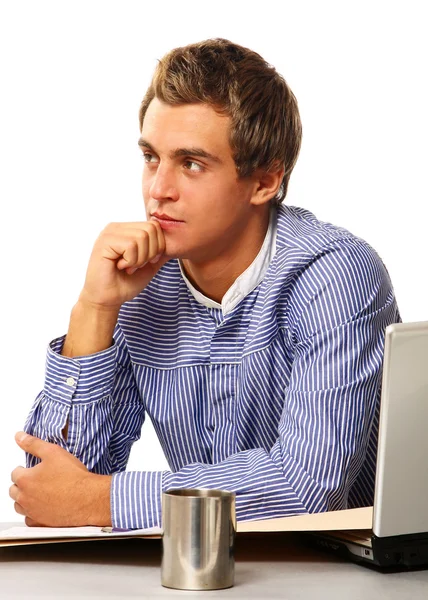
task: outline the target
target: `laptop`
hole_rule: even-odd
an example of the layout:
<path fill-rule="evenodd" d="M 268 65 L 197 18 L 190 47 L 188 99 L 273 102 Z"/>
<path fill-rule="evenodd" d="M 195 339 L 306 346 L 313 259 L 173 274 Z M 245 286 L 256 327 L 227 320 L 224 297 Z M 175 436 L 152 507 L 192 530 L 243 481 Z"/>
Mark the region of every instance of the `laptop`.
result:
<path fill-rule="evenodd" d="M 428 566 L 428 322 L 392 324 L 386 328 L 383 368 L 379 433 L 372 530 L 306 533 L 312 545 L 344 555 L 354 560 L 384 568 L 403 568 Z"/>

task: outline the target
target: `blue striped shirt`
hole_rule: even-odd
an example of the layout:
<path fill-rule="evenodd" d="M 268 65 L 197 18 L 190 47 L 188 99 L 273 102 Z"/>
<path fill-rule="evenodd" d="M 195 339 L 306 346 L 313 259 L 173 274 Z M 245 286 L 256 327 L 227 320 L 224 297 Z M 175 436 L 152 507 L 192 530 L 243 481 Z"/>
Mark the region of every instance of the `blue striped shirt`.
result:
<path fill-rule="evenodd" d="M 36 399 L 25 426 L 27 432 L 65 447 L 95 473 L 113 474 L 111 492 L 112 523 L 116 527 L 137 528 L 161 525 L 161 491 L 179 487 L 220 488 L 236 492 L 237 519 L 244 520 L 284 516 L 369 505 L 373 502 L 384 329 L 400 319 L 391 283 L 383 262 L 369 245 L 346 230 L 320 221 L 304 209 L 282 205 L 278 210 L 275 253 L 261 281 L 230 312 L 198 303 L 184 280 L 177 259 L 166 263 L 142 293 L 122 306 L 111 348 L 89 356 L 69 358 L 60 355 L 65 337 L 53 341 L 48 349 L 44 389 Z M 169 464 L 170 471 L 125 471 L 131 447 L 139 437 L 146 413 L 150 416 Z M 66 443 L 61 435 L 68 417 L 70 426 Z M 38 460 L 29 455 L 26 465 L 33 466 Z"/>

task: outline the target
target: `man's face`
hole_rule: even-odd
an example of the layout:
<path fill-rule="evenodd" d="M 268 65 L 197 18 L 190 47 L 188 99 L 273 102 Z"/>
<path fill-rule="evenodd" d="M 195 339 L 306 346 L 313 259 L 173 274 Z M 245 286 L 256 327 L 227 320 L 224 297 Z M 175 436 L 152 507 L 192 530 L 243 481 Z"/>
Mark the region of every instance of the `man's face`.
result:
<path fill-rule="evenodd" d="M 229 143 L 230 118 L 218 115 L 210 106 L 204 104 L 168 105 L 154 98 L 147 110 L 139 143 L 144 156 L 144 167 L 142 185 L 147 218 L 158 220 L 164 233 L 166 242 L 166 254 L 171 257 L 184 258 L 197 262 L 212 260 L 236 246 L 255 210 L 250 201 L 256 187 L 253 178 L 239 179 Z"/>

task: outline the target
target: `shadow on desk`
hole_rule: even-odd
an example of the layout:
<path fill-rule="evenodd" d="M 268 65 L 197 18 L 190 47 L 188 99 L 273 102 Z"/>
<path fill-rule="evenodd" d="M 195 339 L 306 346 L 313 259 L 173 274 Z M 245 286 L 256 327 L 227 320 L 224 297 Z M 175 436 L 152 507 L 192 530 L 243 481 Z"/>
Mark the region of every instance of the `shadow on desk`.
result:
<path fill-rule="evenodd" d="M 160 566 L 162 553 L 162 544 L 160 539 L 129 539 L 119 540 L 83 541 L 10 547 L 0 548 L 0 561 L 4 562 L 20 560 L 31 561 L 68 562 L 83 562 L 109 564 L 124 564 L 134 566 L 143 565 Z M 308 550 L 301 542 L 297 534 L 281 533 L 250 533 L 237 536 L 235 553 L 236 561 L 255 562 L 303 562 L 332 563 L 344 562 L 342 558 L 332 557 L 316 550 Z"/>
<path fill-rule="evenodd" d="M 156 566 L 160 565 L 161 557 L 161 539 L 138 539 L 134 539 L 91 541 L 82 541 L 10 547 L 0 548 L 0 562 L 11 562 L 25 560 L 26 562 L 39 561 L 80 563 L 125 565 L 136 566 L 141 565 Z"/>

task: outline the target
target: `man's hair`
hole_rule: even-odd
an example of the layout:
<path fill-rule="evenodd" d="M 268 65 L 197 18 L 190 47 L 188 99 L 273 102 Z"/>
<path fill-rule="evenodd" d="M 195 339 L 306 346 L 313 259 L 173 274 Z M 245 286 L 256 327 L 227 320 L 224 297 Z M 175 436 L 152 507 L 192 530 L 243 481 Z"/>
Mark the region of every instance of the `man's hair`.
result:
<path fill-rule="evenodd" d="M 151 83 L 141 104 L 139 116 L 141 130 L 148 106 L 154 97 L 170 105 L 194 103 L 204 103 L 211 106 L 219 113 L 230 117 L 231 125 L 229 142 L 239 177 L 247 177 L 259 168 L 268 171 L 284 167 L 285 173 L 280 187 L 272 202 L 279 205 L 286 196 L 289 179 L 300 150 L 302 131 L 300 117 L 296 98 L 281 75 L 256 52 L 223 39 L 217 38 L 174 49 L 165 55 L 158 63 Z"/>

